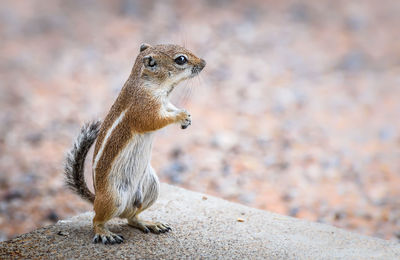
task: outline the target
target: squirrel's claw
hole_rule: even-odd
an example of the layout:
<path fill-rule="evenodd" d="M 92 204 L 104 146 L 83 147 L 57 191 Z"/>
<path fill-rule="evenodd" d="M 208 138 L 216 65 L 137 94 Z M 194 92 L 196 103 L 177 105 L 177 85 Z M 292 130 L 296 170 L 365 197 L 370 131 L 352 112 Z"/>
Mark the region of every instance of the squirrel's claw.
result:
<path fill-rule="evenodd" d="M 111 234 L 109 235 L 96 234 L 93 239 L 93 243 L 100 243 L 100 242 L 104 244 L 118 244 L 122 243 L 124 239 L 122 235 Z"/>
<path fill-rule="evenodd" d="M 178 119 L 181 125 L 181 129 L 186 129 L 190 124 L 191 126 L 191 115 L 184 109 L 180 110 L 178 118 Z"/>
<path fill-rule="evenodd" d="M 132 220 L 128 220 L 128 225 L 129 225 L 140 230 L 145 233 L 147 233 L 151 232 L 155 234 L 165 233 L 170 231 L 172 230 L 170 226 L 167 224 L 165 224 L 158 222 L 143 221 L 138 219 L 130 219 Z"/>
<path fill-rule="evenodd" d="M 181 126 L 181 129 L 185 129 L 190 125 L 192 124 L 190 123 L 186 124 L 182 124 Z"/>
<path fill-rule="evenodd" d="M 181 125 L 181 129 L 186 129 L 190 124 L 191 126 L 191 118 L 189 114 L 188 117 L 183 120 L 182 119 Z"/>

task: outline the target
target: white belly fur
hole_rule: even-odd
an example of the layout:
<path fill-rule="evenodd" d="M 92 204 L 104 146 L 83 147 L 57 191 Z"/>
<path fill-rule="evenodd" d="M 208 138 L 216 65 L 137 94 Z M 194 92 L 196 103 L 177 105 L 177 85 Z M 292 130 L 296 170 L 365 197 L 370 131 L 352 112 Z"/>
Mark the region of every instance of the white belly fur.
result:
<path fill-rule="evenodd" d="M 154 135 L 153 133 L 147 133 L 145 134 L 135 134 L 134 136 L 115 159 L 111 168 L 109 176 L 112 187 L 110 187 L 116 194 L 115 200 L 117 208 L 116 216 L 118 216 L 125 212 L 133 210 L 136 211 L 136 207 L 142 205 L 143 210 L 148 207 L 158 198 L 159 184 L 158 178 L 150 164 L 152 146 Z"/>

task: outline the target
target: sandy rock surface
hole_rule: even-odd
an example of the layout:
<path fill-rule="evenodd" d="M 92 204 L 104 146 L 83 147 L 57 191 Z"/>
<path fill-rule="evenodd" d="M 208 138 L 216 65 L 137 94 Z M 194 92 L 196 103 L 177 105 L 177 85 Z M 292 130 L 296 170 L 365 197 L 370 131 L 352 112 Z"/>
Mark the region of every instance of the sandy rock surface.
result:
<path fill-rule="evenodd" d="M 160 197 L 154 206 L 141 214 L 142 219 L 168 223 L 172 228 L 171 232 L 158 234 L 144 233 L 127 225 L 126 220 L 114 219 L 108 223 L 110 230 L 123 236 L 125 240 L 122 244 L 107 245 L 91 243 L 92 236 L 91 225 L 94 212 L 87 212 L 25 234 L 4 242 L 0 242 L 0 258 L 35 259 L 39 258 L 54 259 L 197 259 L 297 259 L 373 259 L 391 260 L 400 258 L 400 243 L 372 237 L 364 236 L 328 225 L 298 219 L 248 207 L 210 196 L 190 191 L 163 183 L 161 187 Z M 238 216 L 242 221 L 237 221 Z"/>

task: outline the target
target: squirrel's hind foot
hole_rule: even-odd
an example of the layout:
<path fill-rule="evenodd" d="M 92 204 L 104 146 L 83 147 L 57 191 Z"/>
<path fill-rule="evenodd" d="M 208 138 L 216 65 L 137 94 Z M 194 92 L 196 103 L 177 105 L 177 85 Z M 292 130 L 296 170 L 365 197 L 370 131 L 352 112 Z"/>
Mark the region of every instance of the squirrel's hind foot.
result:
<path fill-rule="evenodd" d="M 93 243 L 113 244 L 119 244 L 123 242 L 124 240 L 123 236 L 121 235 L 114 234 L 111 232 L 106 233 L 108 234 L 95 234 L 95 235 L 93 239 Z"/>
<path fill-rule="evenodd" d="M 151 232 L 157 234 L 169 232 L 171 230 L 172 230 L 170 226 L 167 224 L 162 223 L 158 222 L 154 222 L 139 220 L 138 218 L 134 218 L 132 219 L 128 219 L 128 225 L 130 226 L 138 229 L 145 233 L 147 233 Z"/>

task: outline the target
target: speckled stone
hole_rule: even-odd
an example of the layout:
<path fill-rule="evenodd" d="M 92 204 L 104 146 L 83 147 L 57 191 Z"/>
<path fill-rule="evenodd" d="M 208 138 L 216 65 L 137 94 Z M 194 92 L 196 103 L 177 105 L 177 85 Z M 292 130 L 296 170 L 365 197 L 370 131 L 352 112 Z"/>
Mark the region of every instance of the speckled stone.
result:
<path fill-rule="evenodd" d="M 376 238 L 359 235 L 327 225 L 305 221 L 247 207 L 202 194 L 163 184 L 158 202 L 150 209 L 142 214 L 142 218 L 169 223 L 174 228 L 171 232 L 159 235 L 151 234 L 145 234 L 128 226 L 125 220 L 114 219 L 110 222 L 111 230 L 123 235 L 126 239 L 123 244 L 113 245 L 92 244 L 91 219 L 94 213 L 88 212 L 67 220 L 60 221 L 56 224 L 33 231 L 11 240 L 0 243 L 0 258 L 33 258 L 104 259 L 132 259 L 136 258 L 157 259 L 197 258 L 242 259 L 330 259 L 334 258 L 347 259 L 400 259 L 400 244 Z"/>

